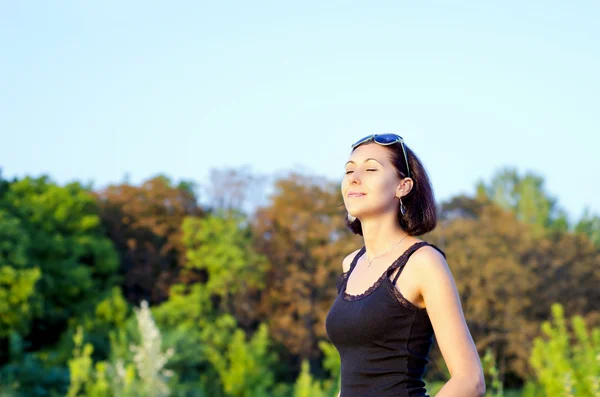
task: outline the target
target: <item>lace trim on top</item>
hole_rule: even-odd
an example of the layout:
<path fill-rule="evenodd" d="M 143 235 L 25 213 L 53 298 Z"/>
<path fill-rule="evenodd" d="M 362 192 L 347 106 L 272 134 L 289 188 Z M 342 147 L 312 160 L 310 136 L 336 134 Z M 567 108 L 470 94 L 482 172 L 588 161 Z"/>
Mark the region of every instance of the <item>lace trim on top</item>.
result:
<path fill-rule="evenodd" d="M 404 296 L 391 282 L 388 276 L 388 282 L 386 286 L 396 299 L 399 304 L 408 309 L 412 311 L 422 312 L 426 312 L 427 310 L 424 306 L 424 308 L 417 306 L 407 299 Z M 355 301 L 363 298 L 368 294 L 372 293 L 381 284 L 381 280 L 378 280 L 374 285 L 372 291 L 367 291 L 362 294 L 355 295 L 345 294 L 344 299 L 348 301 Z M 338 276 L 337 287 L 339 294 L 348 276 L 349 270 L 348 272 L 344 272 Z"/>
<path fill-rule="evenodd" d="M 424 241 L 420 241 L 415 243 L 402 253 L 378 279 L 367 290 L 362 293 L 355 295 L 348 294 L 346 291 L 346 287 L 349 275 L 356 265 L 358 261 L 354 262 L 349 270 L 341 274 L 338 279 L 339 284 L 341 279 L 341 284 L 340 288 L 344 299 L 348 301 L 357 301 L 373 293 L 381 284 L 384 279 L 388 277 L 390 287 L 395 291 L 394 296 L 404 306 L 412 310 L 425 311 L 425 308 L 421 308 L 413 304 L 404 297 L 392 284 L 391 280 L 389 280 L 389 274 L 401 265 L 405 257 L 411 253 L 414 248 L 420 245 L 427 245 L 428 243 Z"/>
<path fill-rule="evenodd" d="M 348 275 L 349 271 L 347 272 L 341 272 L 343 273 L 339 275 L 336 283 L 338 294 L 340 293 L 344 283 L 345 283 Z"/>
<path fill-rule="evenodd" d="M 355 295 L 353 295 L 346 293 L 346 283 L 343 287 L 343 296 L 345 300 L 350 301 L 355 301 L 363 298 L 370 294 L 379 287 L 385 276 L 386 278 L 388 273 L 387 270 L 385 273 L 380 276 L 378 280 L 375 281 L 375 283 L 362 293 Z M 344 277 L 346 282 L 347 283 L 348 276 Z"/>
<path fill-rule="evenodd" d="M 394 285 L 393 286 L 390 279 L 390 283 L 386 283 L 386 286 L 391 292 L 396 299 L 397 302 L 407 309 L 412 311 L 426 313 L 427 311 L 426 307 L 420 308 L 422 307 L 417 306 L 407 299 L 404 296 Z"/>

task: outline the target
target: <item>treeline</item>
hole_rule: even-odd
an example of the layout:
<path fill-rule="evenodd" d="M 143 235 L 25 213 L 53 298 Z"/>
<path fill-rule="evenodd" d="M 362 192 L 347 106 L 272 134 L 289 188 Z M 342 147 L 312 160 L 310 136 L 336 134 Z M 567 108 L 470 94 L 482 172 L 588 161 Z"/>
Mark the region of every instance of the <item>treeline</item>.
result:
<path fill-rule="evenodd" d="M 176 182 L 159 175 L 137 186 L 124 183 L 98 190 L 74 182 L 60 187 L 48 177 L 6 180 L 0 176 L 0 386 L 7 395 L 41 396 L 60 395 L 128 395 L 235 396 L 335 396 L 338 390 L 339 358 L 325 335 L 324 318 L 336 294 L 335 282 L 345 255 L 362 245 L 362 240 L 346 228 L 339 183 L 294 173 L 276 179 L 268 200 L 250 211 L 242 209 L 255 194 L 260 178 L 237 170 L 213 171 L 202 205 L 193 182 Z M 459 289 L 467 321 L 482 357 L 487 353 L 494 359 L 497 382 L 508 388 L 542 380 L 540 369 L 531 363 L 533 340 L 542 337 L 541 324 L 551 318 L 552 304 L 560 304 L 568 318 L 577 314 L 590 329 L 600 323 L 600 217 L 586 211 L 581 219 L 570 221 L 555 199 L 544 190 L 543 177 L 533 174 L 520 175 L 512 169 L 501 170 L 488 182 L 479 182 L 475 196 L 458 196 L 440 204 L 438 229 L 422 237 L 444 249 Z M 448 376 L 438 349 L 434 346 L 426 379 L 441 382 Z M 152 312 L 143 308 L 148 301 Z"/>

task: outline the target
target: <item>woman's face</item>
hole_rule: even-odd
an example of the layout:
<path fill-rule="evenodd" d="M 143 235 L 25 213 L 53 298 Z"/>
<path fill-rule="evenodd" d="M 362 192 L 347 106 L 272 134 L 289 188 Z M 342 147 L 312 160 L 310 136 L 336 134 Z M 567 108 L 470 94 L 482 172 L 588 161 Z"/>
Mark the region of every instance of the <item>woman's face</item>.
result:
<path fill-rule="evenodd" d="M 388 149 L 383 146 L 373 143 L 368 143 L 357 147 L 351 154 L 349 160 L 345 166 L 345 174 L 341 187 L 344 203 L 349 214 L 360 219 L 371 214 L 378 214 L 390 211 L 397 212 L 397 191 L 400 181 L 395 168 L 389 158 L 390 154 Z"/>

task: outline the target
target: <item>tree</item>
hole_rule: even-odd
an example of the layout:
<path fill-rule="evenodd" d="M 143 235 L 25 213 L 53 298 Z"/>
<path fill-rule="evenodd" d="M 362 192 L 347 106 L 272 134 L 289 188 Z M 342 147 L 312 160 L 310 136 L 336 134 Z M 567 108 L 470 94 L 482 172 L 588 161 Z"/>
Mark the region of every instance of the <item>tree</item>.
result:
<path fill-rule="evenodd" d="M 267 178 L 263 175 L 255 174 L 249 171 L 247 165 L 237 169 L 233 168 L 211 169 L 209 173 L 209 182 L 201 187 L 204 192 L 207 199 L 207 205 L 210 212 L 228 213 L 230 212 L 251 213 L 251 208 L 255 208 L 261 202 Z"/>
<path fill-rule="evenodd" d="M 7 247 L 12 250 L 10 261 L 21 269 L 21 281 L 24 289 L 30 289 L 34 278 L 38 277 L 34 292 L 25 294 L 31 302 L 31 308 L 41 308 L 34 310 L 26 340 L 31 344 L 30 349 L 34 350 L 54 344 L 66 328 L 68 320 L 93 309 L 108 289 L 116 283 L 115 271 L 118 265 L 118 259 L 111 241 L 104 237 L 94 199 L 91 194 L 77 183 L 70 183 L 63 187 L 56 185 L 45 176 L 36 179 L 28 178 L 11 182 L 0 199 L 0 205 Z"/>
<path fill-rule="evenodd" d="M 29 332 L 31 322 L 34 316 L 39 314 L 41 310 L 41 300 L 35 296 L 36 290 L 36 284 L 41 275 L 40 268 L 29 261 L 28 254 L 30 247 L 30 240 L 20 221 L 5 210 L 0 208 L 0 339 L 8 337 L 13 331 L 23 335 Z"/>
<path fill-rule="evenodd" d="M 270 389 L 275 379 L 270 376 L 274 355 L 269 345 L 266 324 L 261 324 L 256 308 L 244 298 L 259 293 L 264 286 L 264 276 L 270 265 L 265 257 L 254 251 L 251 232 L 242 214 L 232 213 L 212 214 L 203 218 L 187 217 L 182 225 L 183 237 L 187 260 L 182 278 L 191 282 L 174 285 L 171 289 L 169 299 L 155 309 L 156 322 L 166 330 L 165 343 L 175 348 L 176 353 L 172 360 L 171 367 L 179 376 L 178 383 L 191 383 L 180 388 L 197 387 L 214 396 L 244 396 Z M 243 328 L 238 327 L 238 318 L 243 323 Z M 253 335 L 247 342 L 246 335 Z"/>
<path fill-rule="evenodd" d="M 558 301 L 570 312 L 592 317 L 599 311 L 600 291 L 599 252 L 587 237 L 558 230 L 548 230 L 542 236 L 534 232 L 536 226 L 519 221 L 511 210 L 505 210 L 481 195 L 479 199 L 456 198 L 442 205 L 441 222 L 428 239 L 444 250 L 457 284 L 466 318 L 479 351 L 483 353 L 489 346 L 498 360 L 501 380 L 514 384 L 532 374 L 528 363 L 528 356 L 533 338 L 537 335 L 540 323 L 548 317 L 551 304 Z"/>
<path fill-rule="evenodd" d="M 592 214 L 589 208 L 585 208 L 583 215 L 576 225 L 575 230 L 576 233 L 582 233 L 588 236 L 588 237 L 596 246 L 600 246 L 600 216 Z"/>
<path fill-rule="evenodd" d="M 146 181 L 140 187 L 127 184 L 111 185 L 96 193 L 102 221 L 108 232 L 108 237 L 114 242 L 121 260 L 120 272 L 123 276 L 123 293 L 128 301 L 137 304 L 143 299 L 156 304 L 167 299 L 169 287 L 179 281 L 178 276 L 185 262 L 185 249 L 182 242 L 181 225 L 186 216 L 202 216 L 203 212 L 197 204 L 197 200 L 192 190 L 193 184 L 186 182 L 181 182 L 176 185 L 165 176 L 157 176 Z"/>
<path fill-rule="evenodd" d="M 484 195 L 501 207 L 513 211 L 519 221 L 533 225 L 533 232 L 537 234 L 543 234 L 546 229 L 557 229 L 565 231 L 569 228 L 565 211 L 559 208 L 557 199 L 549 195 L 545 190 L 543 177 L 533 172 L 528 172 L 522 177 L 515 168 L 505 167 L 494 175 L 490 183 L 486 184 L 481 180 L 477 185 L 477 192 Z"/>
<path fill-rule="evenodd" d="M 513 214 L 488 201 L 462 198 L 462 200 L 442 206 L 443 210 L 450 208 L 453 213 L 467 213 L 469 217 L 449 217 L 443 212 L 438 228 L 427 239 L 444 250 L 457 285 L 466 319 L 479 351 L 483 352 L 489 347 L 493 347 L 499 360 L 500 370 L 502 377 L 508 368 L 514 372 L 515 349 L 510 345 L 516 333 L 528 330 L 528 322 L 523 318 L 522 314 L 532 298 L 533 292 L 540 280 L 534 270 L 523 265 L 523 258 L 535 250 L 535 243 L 529 226 L 519 222 Z M 460 211 L 456 208 L 458 202 L 466 208 Z"/>
<path fill-rule="evenodd" d="M 204 218 L 190 217 L 186 219 L 182 227 L 184 235 L 183 241 L 187 249 L 187 260 L 184 277 L 190 278 L 189 273 L 199 273 L 204 274 L 203 287 L 216 303 L 218 311 L 225 313 L 238 314 L 238 318 L 248 325 L 254 321 L 259 321 L 258 314 L 251 301 L 246 299 L 249 295 L 254 295 L 265 287 L 264 276 L 270 265 L 265 256 L 256 252 L 253 246 L 252 232 L 248 226 L 245 218 L 242 214 L 220 216 L 216 214 Z"/>

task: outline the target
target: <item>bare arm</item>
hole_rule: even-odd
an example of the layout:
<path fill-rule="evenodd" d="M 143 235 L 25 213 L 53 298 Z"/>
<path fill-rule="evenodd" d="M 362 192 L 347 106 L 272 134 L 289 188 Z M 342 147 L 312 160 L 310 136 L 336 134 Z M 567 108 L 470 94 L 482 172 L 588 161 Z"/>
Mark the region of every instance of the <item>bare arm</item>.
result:
<path fill-rule="evenodd" d="M 465 320 L 460 300 L 454 279 L 445 259 L 438 251 L 431 247 L 424 247 L 413 255 L 418 272 L 420 291 L 425 303 L 440 349 L 451 375 L 451 379 L 441 388 L 436 397 L 470 396 L 477 397 L 485 396 L 485 383 L 481 363 L 473 340 Z"/>

